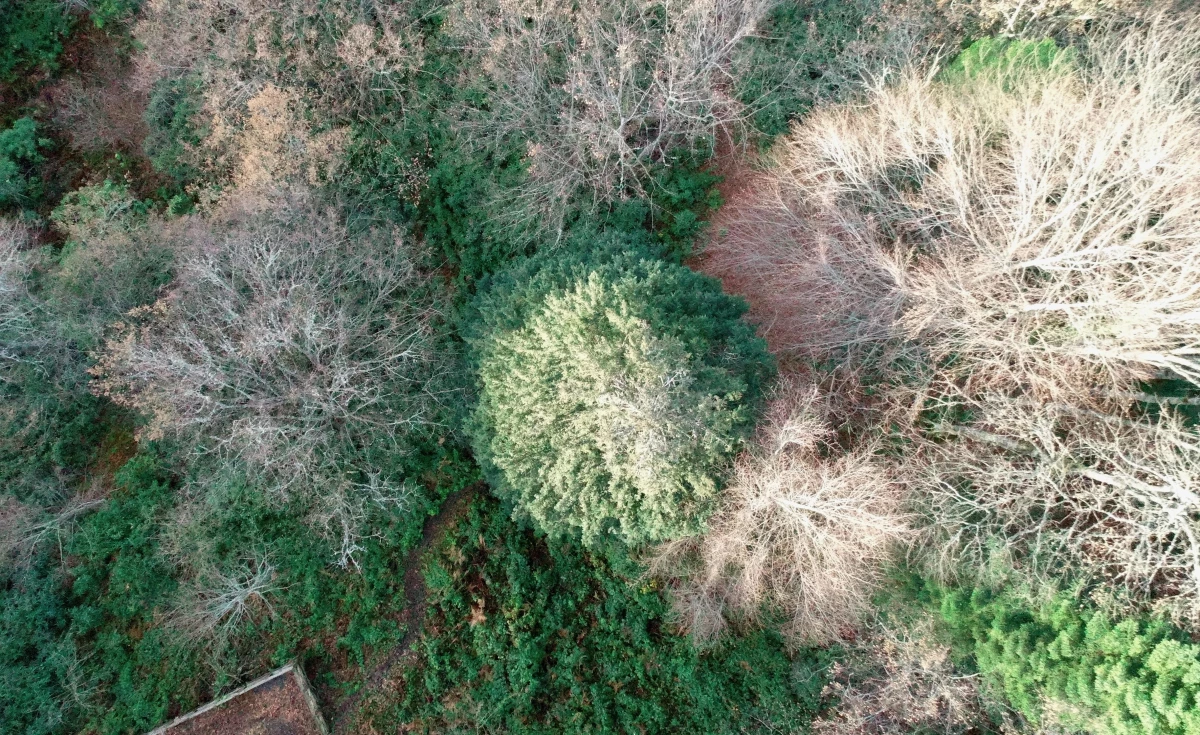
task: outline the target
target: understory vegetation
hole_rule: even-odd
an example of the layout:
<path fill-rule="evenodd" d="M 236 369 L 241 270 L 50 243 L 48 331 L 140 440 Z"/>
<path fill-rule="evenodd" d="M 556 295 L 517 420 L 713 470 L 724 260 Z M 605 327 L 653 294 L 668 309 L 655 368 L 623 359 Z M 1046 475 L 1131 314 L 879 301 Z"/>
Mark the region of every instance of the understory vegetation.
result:
<path fill-rule="evenodd" d="M 423 0 L 30 0 L 0 6 L 0 733 L 144 733 L 292 660 L 306 670 L 333 733 L 1077 733 L 1160 735 L 1200 732 L 1200 17 L 1192 7 L 1130 0 L 701 0 L 455 1 Z"/>

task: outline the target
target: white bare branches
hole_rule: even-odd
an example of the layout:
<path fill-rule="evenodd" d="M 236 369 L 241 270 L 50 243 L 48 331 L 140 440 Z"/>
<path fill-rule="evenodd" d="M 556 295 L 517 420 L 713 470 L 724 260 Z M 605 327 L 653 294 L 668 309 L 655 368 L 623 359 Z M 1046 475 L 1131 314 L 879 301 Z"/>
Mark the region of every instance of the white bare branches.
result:
<path fill-rule="evenodd" d="M 815 390 L 788 393 L 779 402 L 783 410 L 765 433 L 758 451 L 742 457 L 705 536 L 664 545 L 656 562 L 659 569 L 691 561 L 694 565 L 675 598 L 694 637 L 702 641 L 716 636 L 724 627 L 725 610 L 749 619 L 770 619 L 781 611 L 788 619 L 783 630 L 796 641 L 809 643 L 833 640 L 855 626 L 870 608 L 871 598 L 881 581 L 881 570 L 897 543 L 909 536 L 901 489 L 883 463 L 873 458 L 870 446 L 842 456 L 828 456 L 830 431 L 819 409 Z"/>
<path fill-rule="evenodd" d="M 1200 138 L 1200 85 L 1194 84 L 1200 36 L 1195 26 L 1162 23 L 1098 43 L 1083 64 L 1062 55 L 1055 68 L 1035 73 L 983 75 L 949 85 L 911 74 L 896 86 L 876 88 L 865 107 L 838 107 L 819 112 L 788 141 L 785 156 L 788 174 L 810 201 L 819 202 L 855 240 L 881 236 L 910 270 L 901 288 L 908 306 L 901 323 L 905 334 L 925 346 L 934 361 L 955 360 L 946 377 L 984 387 L 1031 390 L 1053 397 L 1076 395 L 1098 384 L 1119 385 L 1165 373 L 1200 382 L 1200 167 L 1193 153 Z"/>
<path fill-rule="evenodd" d="M 710 265 L 733 281 L 768 293 L 752 304 L 774 346 L 806 358 L 847 360 L 852 371 L 876 371 L 910 392 L 908 421 L 900 421 L 907 447 L 890 464 L 929 527 L 922 557 L 943 573 L 987 574 L 996 568 L 1044 581 L 1103 580 L 1142 602 L 1155 601 L 1176 616 L 1196 618 L 1200 596 L 1200 439 L 1177 411 L 1192 401 L 1154 398 L 1143 381 L 1169 379 L 1200 387 L 1200 157 L 1200 17 L 1157 18 L 1098 35 L 1077 51 L 938 77 L 913 71 L 874 86 L 860 103 L 829 106 L 811 113 L 776 152 L 774 169 L 759 179 L 760 201 L 744 207 L 712 249 Z"/>
<path fill-rule="evenodd" d="M 556 206 L 582 187 L 587 195 L 609 201 L 641 190 L 647 167 L 670 149 L 712 139 L 720 126 L 740 124 L 745 113 L 729 93 L 731 55 L 735 46 L 753 31 L 775 0 L 633 0 L 569 2 L 558 0 L 463 0 L 455 6 L 452 30 L 477 57 L 497 88 L 478 124 L 485 137 L 513 135 L 528 142 L 532 185 L 526 194 L 530 208 Z"/>
<path fill-rule="evenodd" d="M 0 564 L 13 563 L 19 567 L 29 563 L 40 545 L 44 543 L 54 543 L 58 545 L 61 559 L 63 542 L 74 530 L 79 518 L 97 509 L 106 502 L 105 489 L 101 483 L 94 483 L 89 489 L 70 495 L 56 508 L 40 508 L 31 504 L 22 503 L 12 496 L 0 497 Z"/>
<path fill-rule="evenodd" d="M 342 568 L 359 567 L 356 555 L 365 550 L 362 544 L 365 539 L 378 536 L 377 532 L 371 530 L 370 517 L 373 510 L 382 509 L 404 511 L 408 510 L 415 494 L 413 486 L 406 484 L 394 484 L 384 479 L 379 471 L 367 470 L 365 482 L 344 482 L 338 486 L 325 489 L 318 501 L 314 520 L 335 543 L 337 550 L 336 564 Z"/>
<path fill-rule="evenodd" d="M 986 722 L 978 677 L 957 672 L 950 659 L 950 647 L 936 640 L 931 626 L 927 621 L 909 629 L 897 624 L 875 626 L 852 647 L 845 661 L 834 664 L 829 685 L 822 694 L 838 697 L 836 707 L 814 722 L 813 731 L 822 735 L 882 735 L 921 732 L 954 735 L 974 731 L 978 724 Z"/>
<path fill-rule="evenodd" d="M 925 555 L 947 575 L 957 568 L 986 568 L 999 550 L 1031 576 L 1065 576 L 1073 572 L 1100 573 L 1140 598 L 1153 598 L 1176 616 L 1196 617 L 1194 602 L 1200 592 L 1200 439 L 1173 414 L 1164 414 L 1157 419 L 1123 419 L 1069 407 L 994 397 L 975 407 L 976 418 L 968 425 L 945 422 L 932 431 L 944 441 L 920 441 L 907 466 L 931 524 Z"/>
<path fill-rule="evenodd" d="M 238 631 L 246 620 L 259 609 L 272 616 L 274 612 L 267 598 L 277 588 L 275 569 L 267 560 L 259 560 L 245 563 L 236 573 L 224 574 L 212 571 L 199 575 L 184 586 L 174 608 L 168 615 L 169 623 L 179 634 L 192 641 L 215 640 L 222 643 Z"/>
<path fill-rule="evenodd" d="M 374 499 L 393 496 L 365 458 L 369 452 L 404 453 L 410 432 L 435 421 L 437 361 L 430 324 L 434 314 L 431 292 L 412 264 L 407 246 L 393 233 L 370 232 L 353 238 L 334 217 L 319 210 L 310 200 L 282 196 L 267 211 L 232 212 L 191 223 L 173 289 L 155 305 L 132 311 L 127 322 L 116 325 L 93 371 L 95 390 L 150 416 L 143 437 L 175 436 L 189 441 L 194 455 L 233 464 L 281 498 L 299 495 L 316 501 L 358 488 Z M 346 507 L 358 510 L 334 513 L 339 517 L 362 516 L 360 504 L 352 499 Z M 361 524 L 344 519 L 340 527 L 356 538 Z M 343 550 L 343 562 L 354 553 Z"/>

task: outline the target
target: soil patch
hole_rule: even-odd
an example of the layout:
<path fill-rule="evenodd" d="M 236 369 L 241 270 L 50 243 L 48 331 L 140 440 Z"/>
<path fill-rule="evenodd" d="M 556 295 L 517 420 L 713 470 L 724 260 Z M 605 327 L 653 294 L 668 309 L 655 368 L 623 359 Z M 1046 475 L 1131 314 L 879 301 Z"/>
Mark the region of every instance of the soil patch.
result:
<path fill-rule="evenodd" d="M 710 167 L 723 178 L 717 186 L 722 198 L 722 206 L 712 215 L 706 233 L 697 244 L 696 254 L 685 263 L 692 269 L 720 280 L 725 293 L 743 298 L 750 305 L 746 318 L 768 342 L 771 352 L 778 355 L 784 352 L 792 335 L 781 334 L 779 328 L 779 314 L 788 312 L 787 293 L 782 293 L 763 277 L 763 263 L 759 261 L 758 254 L 745 251 L 746 231 L 752 228 L 764 208 L 764 195 L 769 195 L 771 187 L 755 152 L 725 143 L 719 145 Z"/>
<path fill-rule="evenodd" d="M 204 707 L 150 733 L 149 735 L 327 735 L 327 730 L 319 713 L 306 680 L 300 670 L 290 664 Z"/>

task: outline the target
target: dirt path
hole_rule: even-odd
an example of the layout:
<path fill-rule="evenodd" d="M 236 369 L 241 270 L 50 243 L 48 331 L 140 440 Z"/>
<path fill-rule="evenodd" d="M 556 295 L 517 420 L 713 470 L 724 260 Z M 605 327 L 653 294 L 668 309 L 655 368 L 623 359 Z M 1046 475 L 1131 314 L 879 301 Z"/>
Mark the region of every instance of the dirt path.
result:
<path fill-rule="evenodd" d="M 420 543 L 407 556 L 403 568 L 405 607 L 398 622 L 406 626 L 405 634 L 401 639 L 368 674 L 358 691 L 339 702 L 332 716 L 332 735 L 343 735 L 354 732 L 356 717 L 365 698 L 382 689 L 389 673 L 399 665 L 411 663 L 416 658 L 412 646 L 421 634 L 426 608 L 426 586 L 421 570 L 421 564 L 426 553 L 435 546 L 466 512 L 472 499 L 483 487 L 483 483 L 477 483 L 449 495 L 437 513 L 425 522 Z"/>

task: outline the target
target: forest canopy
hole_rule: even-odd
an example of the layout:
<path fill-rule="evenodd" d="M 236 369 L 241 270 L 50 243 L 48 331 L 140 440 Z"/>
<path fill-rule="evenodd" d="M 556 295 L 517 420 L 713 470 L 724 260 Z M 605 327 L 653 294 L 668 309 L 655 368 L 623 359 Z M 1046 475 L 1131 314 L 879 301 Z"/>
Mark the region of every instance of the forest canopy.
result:
<path fill-rule="evenodd" d="M 312 681 L 318 711 L 332 733 L 709 733 L 1182 735 L 1200 728 L 1200 179 L 1200 14 L 1183 0 L 683 0 L 375 0 L 31 0 L 0 5 L 0 734 L 147 733 L 289 662 Z"/>

